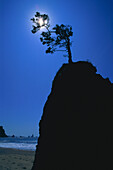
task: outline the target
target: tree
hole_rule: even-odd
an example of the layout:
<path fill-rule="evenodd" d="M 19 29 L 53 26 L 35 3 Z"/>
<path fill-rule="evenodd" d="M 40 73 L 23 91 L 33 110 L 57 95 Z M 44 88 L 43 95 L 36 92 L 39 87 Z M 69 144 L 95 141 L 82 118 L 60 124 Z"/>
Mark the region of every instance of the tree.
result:
<path fill-rule="evenodd" d="M 51 53 L 51 54 L 57 51 L 66 51 L 68 54 L 68 59 L 69 63 L 72 63 L 72 56 L 70 47 L 72 44 L 71 40 L 70 42 L 70 37 L 73 35 L 72 28 L 70 25 L 65 25 L 61 24 L 61 25 L 56 24 L 56 26 L 51 29 L 53 30 L 49 30 L 50 26 L 49 22 L 49 18 L 48 15 L 44 14 L 40 14 L 39 12 L 36 12 L 35 17 L 31 19 L 34 25 L 33 26 L 32 32 L 33 34 L 40 30 L 43 27 L 45 27 L 47 31 L 42 31 L 40 39 L 43 45 L 45 45 L 46 44 L 48 48 L 47 47 L 46 53 Z M 60 48 L 65 48 L 61 50 L 60 49 Z"/>

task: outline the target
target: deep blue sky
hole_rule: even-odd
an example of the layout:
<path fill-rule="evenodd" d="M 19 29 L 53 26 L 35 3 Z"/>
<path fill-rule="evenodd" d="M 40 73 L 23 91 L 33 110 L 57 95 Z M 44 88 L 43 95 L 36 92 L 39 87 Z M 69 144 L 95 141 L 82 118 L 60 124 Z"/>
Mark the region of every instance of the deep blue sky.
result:
<path fill-rule="evenodd" d="M 110 81 L 113 82 L 113 0 L 53 0 L 0 0 L 0 125 L 3 125 L 8 135 L 25 135 L 25 136 L 33 134 L 38 135 L 38 124 L 43 111 L 44 104 L 50 92 L 52 84 L 52 81 L 56 73 L 63 63 L 67 63 L 68 59 L 63 57 L 63 53 L 45 54 L 46 47 L 41 45 L 39 38 L 39 33 L 34 35 L 31 33 L 32 25 L 30 20 L 34 15 L 36 11 L 49 14 L 51 25 L 60 24 L 72 24 L 74 35 L 72 39 L 73 41 L 72 51 L 73 55 L 73 61 L 84 60 L 90 60 L 97 68 L 98 72 L 104 77 L 109 77 Z"/>

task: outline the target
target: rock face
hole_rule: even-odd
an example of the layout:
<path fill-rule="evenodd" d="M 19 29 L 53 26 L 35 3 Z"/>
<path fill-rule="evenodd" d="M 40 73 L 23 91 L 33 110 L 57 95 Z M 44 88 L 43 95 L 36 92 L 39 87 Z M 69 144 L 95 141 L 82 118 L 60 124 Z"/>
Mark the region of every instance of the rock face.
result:
<path fill-rule="evenodd" d="M 7 137 L 7 136 L 3 128 L 3 126 L 0 126 L 0 137 Z"/>
<path fill-rule="evenodd" d="M 113 85 L 108 79 L 104 79 L 100 74 L 96 74 L 96 69 L 91 63 L 85 62 L 78 62 L 70 64 L 64 64 L 61 68 L 57 73 L 54 79 L 52 86 L 51 92 L 46 102 L 43 110 L 43 114 L 39 124 L 39 131 L 40 135 L 38 139 L 38 143 L 36 151 L 35 158 L 32 170 L 82 170 L 86 169 L 88 170 L 113 169 Z"/>

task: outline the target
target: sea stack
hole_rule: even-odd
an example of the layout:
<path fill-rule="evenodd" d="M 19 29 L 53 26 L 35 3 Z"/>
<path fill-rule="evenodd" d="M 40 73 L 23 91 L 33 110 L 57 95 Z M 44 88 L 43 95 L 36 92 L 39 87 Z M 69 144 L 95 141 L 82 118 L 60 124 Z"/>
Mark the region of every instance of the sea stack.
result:
<path fill-rule="evenodd" d="M 7 137 L 7 136 L 4 129 L 3 130 L 3 126 L 0 126 L 0 137 Z"/>
<path fill-rule="evenodd" d="M 68 64 L 64 64 L 57 73 L 53 81 L 51 92 L 46 102 L 43 110 L 43 114 L 40 121 L 39 126 L 39 134 L 38 143 L 36 151 L 35 158 L 32 170 L 80 170 L 86 169 L 88 170 L 113 169 L 113 85 L 108 78 L 104 79 L 101 75 L 96 73 L 98 71 L 90 62 L 79 62 Z"/>

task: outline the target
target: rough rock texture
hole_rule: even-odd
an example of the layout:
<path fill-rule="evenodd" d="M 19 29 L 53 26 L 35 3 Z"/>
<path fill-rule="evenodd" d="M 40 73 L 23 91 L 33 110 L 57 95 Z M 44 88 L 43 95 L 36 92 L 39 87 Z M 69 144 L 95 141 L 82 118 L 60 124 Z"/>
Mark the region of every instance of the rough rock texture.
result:
<path fill-rule="evenodd" d="M 0 126 L 0 137 L 7 137 L 7 136 L 3 128 L 3 126 Z"/>
<path fill-rule="evenodd" d="M 44 107 L 43 114 L 41 120 L 39 124 L 40 128 L 39 132 L 40 134 L 38 141 L 35 158 L 32 170 L 83 170 L 85 169 L 90 170 L 113 169 L 113 85 L 108 79 L 104 79 L 100 74 L 96 74 L 96 69 L 91 63 L 85 62 L 77 62 L 70 64 L 64 64 L 61 68 L 57 73 L 54 79 L 50 95 L 49 95 Z"/>

